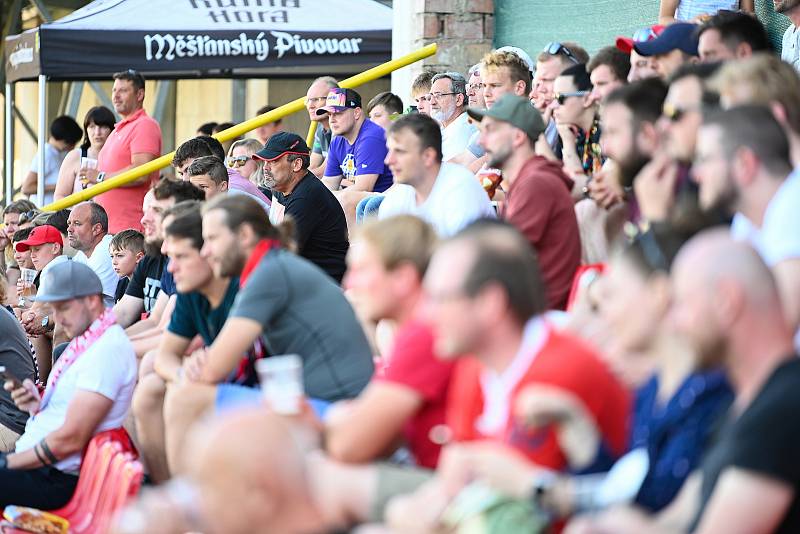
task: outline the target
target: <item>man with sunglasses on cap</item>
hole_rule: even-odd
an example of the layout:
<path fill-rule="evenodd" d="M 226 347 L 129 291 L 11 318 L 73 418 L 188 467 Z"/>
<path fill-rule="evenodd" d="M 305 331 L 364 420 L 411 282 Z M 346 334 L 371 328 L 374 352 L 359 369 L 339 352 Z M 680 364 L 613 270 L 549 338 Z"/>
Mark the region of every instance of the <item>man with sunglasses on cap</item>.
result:
<path fill-rule="evenodd" d="M 121 118 L 110 135 L 98 156 L 98 170 L 86 170 L 86 179 L 91 184 L 107 179 L 144 164 L 160 156 L 162 147 L 162 139 L 160 127 L 156 120 L 148 116 L 143 106 L 145 95 L 145 79 L 138 71 L 129 70 L 113 74 L 114 82 L 112 90 L 112 99 L 115 111 Z M 141 231 L 142 203 L 151 183 L 158 179 L 158 170 L 147 175 L 97 196 L 95 200 L 105 208 L 109 216 L 109 233 L 114 234 L 126 229 L 131 228 Z"/>
<path fill-rule="evenodd" d="M 652 58 L 652 66 L 660 78 L 666 81 L 681 65 L 698 61 L 698 48 L 697 25 L 689 23 L 675 23 L 665 28 L 655 39 L 634 43 L 633 50 L 641 56 Z"/>
<path fill-rule="evenodd" d="M 628 37 L 620 36 L 616 38 L 616 48 L 630 56 L 630 68 L 627 79 L 629 83 L 639 80 L 651 77 L 657 77 L 658 73 L 654 70 L 652 58 L 639 55 L 634 48 L 634 44 L 652 40 L 659 36 L 665 27 L 660 25 L 655 25 L 645 28 L 641 28 L 635 32 L 632 38 Z"/>
<path fill-rule="evenodd" d="M 305 141 L 298 135 L 286 132 L 280 132 L 270 138 L 264 148 L 251 157 L 263 161 L 264 182 L 274 193 L 269 217 L 272 224 L 279 225 L 287 217 L 291 218 L 295 227 L 294 239 L 300 255 L 318 266 L 340 284 L 346 268 L 345 258 L 349 245 L 346 219 L 342 206 L 331 191 L 309 170 L 310 154 Z"/>
<path fill-rule="evenodd" d="M 353 89 L 335 88 L 328 93 L 326 105 L 316 111 L 317 115 L 328 114 L 331 130 L 334 135 L 329 149 L 325 172 L 322 181 L 329 189 L 336 192 L 336 197 L 342 205 L 349 228 L 353 228 L 356 223 L 356 207 L 361 200 L 373 193 L 383 193 L 394 183 L 392 173 L 384 162 L 387 152 L 384 130 L 368 118 L 362 107 L 361 96 Z M 344 187 L 348 188 L 344 191 L 339 190 Z"/>
<path fill-rule="evenodd" d="M 540 113 L 523 97 L 508 94 L 501 97 L 490 110 L 468 110 L 470 117 L 481 123 L 481 143 L 488 156 L 487 166 L 502 169 L 507 185 L 506 198 L 501 215 L 523 233 L 536 252 L 547 292 L 548 309 L 564 309 L 570 289 L 573 274 L 581 262 L 581 247 L 579 231 L 571 195 L 573 181 L 564 174 L 560 162 L 552 162 L 536 154 L 534 146 L 545 129 L 545 123 Z"/>
<path fill-rule="evenodd" d="M 0 454 L 0 508 L 13 504 L 49 510 L 64 506 L 74 493 L 81 464 L 81 453 L 96 433 L 121 427 L 127 415 L 136 379 L 136 359 L 133 349 L 122 328 L 116 322 L 113 310 L 104 307 L 102 283 L 89 266 L 67 260 L 47 270 L 44 274 L 36 303 L 48 303 L 52 308 L 55 317 L 72 340 L 56 363 L 42 395 L 29 378 L 20 383 L 4 379 L 4 389 L 10 392 L 17 407 L 30 414 L 24 433 L 19 437 L 13 454 Z"/>

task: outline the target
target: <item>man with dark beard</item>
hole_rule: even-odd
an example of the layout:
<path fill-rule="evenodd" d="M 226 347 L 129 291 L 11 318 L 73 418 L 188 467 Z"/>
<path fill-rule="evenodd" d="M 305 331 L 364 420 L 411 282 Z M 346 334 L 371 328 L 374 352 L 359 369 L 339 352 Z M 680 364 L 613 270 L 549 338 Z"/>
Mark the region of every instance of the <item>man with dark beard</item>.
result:
<path fill-rule="evenodd" d="M 783 129 L 767 107 L 746 105 L 707 115 L 699 132 L 697 156 L 692 173 L 700 188 L 699 202 L 705 210 L 716 208 L 724 210 L 734 217 L 731 231 L 734 237 L 750 242 L 759 252 L 775 276 L 781 296 L 785 316 L 790 327 L 796 332 L 800 326 L 800 234 L 796 231 L 800 223 L 800 214 L 797 209 L 797 200 L 800 196 L 800 173 L 792 171 L 788 141 Z M 800 330 L 795 340 L 800 347 Z"/>
<path fill-rule="evenodd" d="M 114 307 L 118 322 L 124 327 L 129 327 L 139 320 L 143 312 L 149 314 L 148 319 L 141 321 L 133 328 L 127 328 L 126 333 L 133 339 L 134 334 L 141 334 L 152 328 L 156 327 L 166 306 L 167 298 L 158 299 L 162 288 L 161 278 L 168 259 L 161 252 L 163 237 L 161 218 L 164 211 L 179 202 L 186 200 L 204 200 L 204 192 L 188 182 L 161 179 L 146 195 L 143 204 L 143 216 L 141 221 L 145 238 L 144 245 L 146 255 L 138 264 L 124 296 Z M 141 353 L 137 347 L 137 354 Z"/>
<path fill-rule="evenodd" d="M 667 86 L 658 78 L 651 78 L 635 82 L 617 89 L 608 95 L 601 110 L 602 137 L 601 142 L 604 154 L 615 162 L 619 170 L 619 185 L 626 193 L 630 193 L 637 175 L 656 153 L 659 148 L 659 134 L 656 124 L 662 113 L 662 108 L 667 92 Z M 639 210 L 632 195 L 628 195 L 631 202 L 631 219 L 639 220 Z"/>
<path fill-rule="evenodd" d="M 480 144 L 486 152 L 489 167 L 502 169 L 506 184 L 506 199 L 501 215 L 523 233 L 536 253 L 546 288 L 548 309 L 564 309 L 570 289 L 573 276 L 581 261 L 580 236 L 571 193 L 573 181 L 564 174 L 560 162 L 551 162 L 535 153 L 535 143 L 546 127 L 541 114 L 525 98 L 511 94 L 505 94 L 488 110 L 467 109 L 472 118 L 481 122 Z"/>
<path fill-rule="evenodd" d="M 774 8 L 777 13 L 781 13 L 790 19 L 791 24 L 787 29 L 783 36 L 782 42 L 781 59 L 786 62 L 792 65 L 795 69 L 800 70 L 800 31 L 798 28 L 800 21 L 800 0 L 773 0 Z"/>
<path fill-rule="evenodd" d="M 287 242 L 280 229 L 272 225 L 264 216 L 258 203 L 244 196 L 229 196 L 212 199 L 203 209 L 203 255 L 210 263 L 217 277 L 240 277 L 240 291 L 225 323 L 215 340 L 208 348 L 197 373 L 184 378 L 197 383 L 219 383 L 239 366 L 242 356 L 260 337 L 269 355 L 298 354 L 303 358 L 305 392 L 309 397 L 330 402 L 355 397 L 369 381 L 373 371 L 371 350 L 353 310 L 339 287 L 316 266 L 286 249 Z M 224 396 L 217 395 L 217 407 L 236 401 L 240 393 L 245 400 L 259 402 L 262 396 L 250 388 L 241 388 L 231 385 Z"/>

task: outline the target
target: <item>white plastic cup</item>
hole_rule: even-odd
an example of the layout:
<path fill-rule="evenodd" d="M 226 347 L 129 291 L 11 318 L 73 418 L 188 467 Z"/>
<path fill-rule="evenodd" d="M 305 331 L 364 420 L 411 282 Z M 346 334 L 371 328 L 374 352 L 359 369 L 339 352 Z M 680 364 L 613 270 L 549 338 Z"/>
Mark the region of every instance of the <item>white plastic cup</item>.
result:
<path fill-rule="evenodd" d="M 81 157 L 81 161 L 80 166 L 81 169 L 98 169 L 98 160 L 93 158 L 85 157 Z"/>
<path fill-rule="evenodd" d="M 283 415 L 297 415 L 301 413 L 304 396 L 302 358 L 296 354 L 270 356 L 256 361 L 255 365 L 259 378 L 263 395 L 268 405 L 273 412 Z"/>
<path fill-rule="evenodd" d="M 35 294 L 35 292 L 33 289 L 35 279 L 38 271 L 34 269 L 20 268 L 20 277 L 22 281 L 23 290 L 22 293 L 23 296 L 31 296 Z"/>

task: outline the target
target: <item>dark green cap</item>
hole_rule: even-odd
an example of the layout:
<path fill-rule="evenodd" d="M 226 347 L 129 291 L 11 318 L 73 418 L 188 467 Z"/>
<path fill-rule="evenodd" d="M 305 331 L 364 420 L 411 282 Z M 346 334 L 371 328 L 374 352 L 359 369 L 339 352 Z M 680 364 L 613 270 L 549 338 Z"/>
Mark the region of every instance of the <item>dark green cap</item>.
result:
<path fill-rule="evenodd" d="M 497 120 L 507 122 L 527 133 L 530 139 L 535 143 L 545 130 L 546 126 L 540 112 L 534 108 L 528 99 L 507 92 L 499 98 L 490 109 L 467 108 L 468 115 L 479 122 L 485 117 L 490 117 Z"/>

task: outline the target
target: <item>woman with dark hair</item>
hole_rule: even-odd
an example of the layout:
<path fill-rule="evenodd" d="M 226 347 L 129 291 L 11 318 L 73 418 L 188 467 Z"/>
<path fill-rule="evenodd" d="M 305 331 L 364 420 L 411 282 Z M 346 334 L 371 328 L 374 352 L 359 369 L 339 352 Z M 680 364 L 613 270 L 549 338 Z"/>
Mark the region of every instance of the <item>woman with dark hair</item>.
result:
<path fill-rule="evenodd" d="M 97 106 L 90 109 L 87 113 L 83 122 L 84 135 L 82 144 L 67 155 L 61 166 L 53 200 L 58 200 L 86 188 L 92 184 L 82 179 L 79 172 L 87 160 L 90 166 L 93 160 L 96 168 L 98 155 L 114 127 L 116 121 L 113 112 L 104 106 Z"/>

